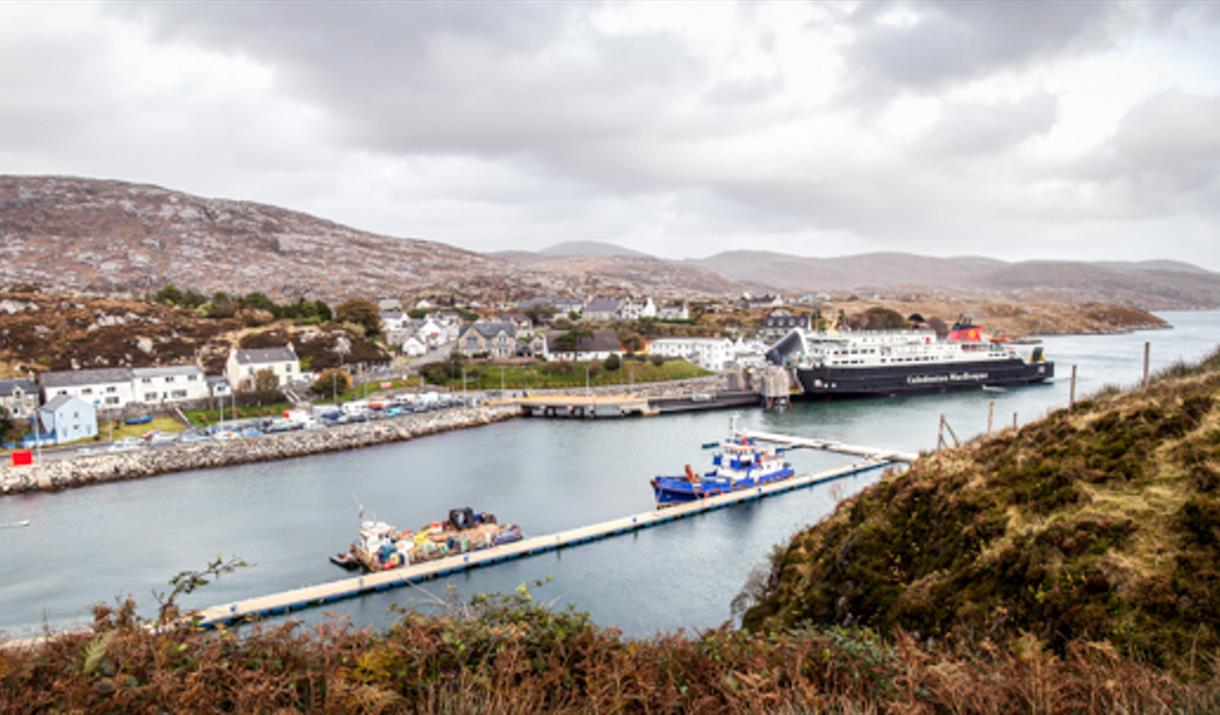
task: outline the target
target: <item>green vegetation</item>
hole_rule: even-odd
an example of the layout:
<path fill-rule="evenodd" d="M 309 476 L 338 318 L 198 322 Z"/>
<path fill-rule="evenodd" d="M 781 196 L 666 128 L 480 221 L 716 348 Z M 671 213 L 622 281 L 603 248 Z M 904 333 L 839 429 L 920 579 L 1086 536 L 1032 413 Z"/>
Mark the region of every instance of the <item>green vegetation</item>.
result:
<path fill-rule="evenodd" d="M 320 324 L 332 320 L 332 311 L 324 301 L 299 298 L 296 302 L 283 304 L 276 303 L 261 292 L 252 292 L 242 296 L 231 296 L 223 292 L 216 292 L 209 298 L 192 290 L 182 291 L 170 283 L 151 296 L 151 300 L 168 305 L 188 308 L 199 311 L 206 317 L 214 319 L 234 318 L 240 310 L 263 311 L 273 319 L 290 319 L 299 324 Z"/>
<path fill-rule="evenodd" d="M 223 412 L 224 420 L 245 419 L 259 417 L 274 417 L 282 415 L 284 411 L 292 409 L 293 405 L 287 402 L 281 401 L 261 405 L 255 404 L 244 405 L 239 403 L 236 407 L 236 415 L 232 405 L 226 402 Z M 184 410 L 184 413 L 191 422 L 197 426 L 203 427 L 220 422 L 221 412 L 219 408 Z"/>
<path fill-rule="evenodd" d="M 523 587 L 510 597 L 478 597 L 439 616 L 406 615 L 382 634 L 332 621 L 307 629 L 295 623 L 244 632 L 200 633 L 179 617 L 174 599 L 243 564 L 218 558 L 204 571 L 179 574 L 155 621 L 142 621 L 131 600 L 95 607 L 93 627 L 87 632 L 57 636 L 23 649 L 0 649 L 0 700 L 13 712 L 130 712 L 587 713 L 905 712 L 1011 713 L 1214 712 L 1220 705 L 1217 688 L 1178 681 L 1090 644 L 1074 644 L 1062 659 L 1021 640 L 1011 646 L 962 651 L 920 645 L 906 636 L 888 644 L 867 631 L 837 629 L 797 631 L 766 637 L 718 628 L 694 638 L 666 634 L 632 641 L 592 624 L 586 614 L 540 608 Z"/>
<path fill-rule="evenodd" d="M 809 624 L 861 624 L 887 633 L 902 629 L 956 642 L 1011 638 L 1028 631 L 1061 655 L 1078 639 L 1108 642 L 1126 655 L 1190 678 L 1215 677 L 1220 643 L 1220 420 L 1220 351 L 1196 368 L 1174 367 L 1148 388 L 1124 394 L 1104 393 L 1035 422 L 917 462 L 906 474 L 892 475 L 839 507 L 833 516 L 795 537 L 774 561 L 770 588 L 744 619 L 748 627 L 758 632 Z"/>
<path fill-rule="evenodd" d="M 99 424 L 99 433 L 102 438 L 116 440 L 129 437 L 140 437 L 154 430 L 169 433 L 181 432 L 185 427 L 180 420 L 169 416 L 155 416 L 150 423 L 134 425 L 125 424 L 122 420 L 116 420 L 111 425 Z"/>
<path fill-rule="evenodd" d="M 340 304 L 335 311 L 335 316 L 338 321 L 357 325 L 363 328 L 365 336 L 371 338 L 381 335 L 383 327 L 381 322 L 379 310 L 375 302 L 365 299 L 350 299 Z"/>
<path fill-rule="evenodd" d="M 395 378 L 391 380 L 370 382 L 366 385 L 353 385 L 344 391 L 340 391 L 337 398 L 339 402 L 343 402 L 362 399 L 368 396 L 384 392 L 419 387 L 423 384 L 420 378 L 415 375 L 406 379 Z M 334 402 L 329 385 L 321 391 L 315 390 L 315 394 L 319 396 L 317 402 L 326 403 Z M 387 383 L 391 386 L 387 388 L 382 387 L 383 383 Z"/>
<path fill-rule="evenodd" d="M 468 389 L 501 389 L 501 373 L 504 389 L 541 389 L 585 386 L 587 370 L 589 383 L 593 386 L 680 380 L 709 375 L 710 373 L 684 360 L 666 360 L 654 355 L 651 361 L 624 359 L 618 368 L 610 368 L 602 362 L 536 362 L 508 364 L 466 363 L 452 360 L 427 366 L 423 369 L 423 377 L 433 384 L 444 385 L 459 391 L 462 387 L 462 369 L 464 365 Z"/>

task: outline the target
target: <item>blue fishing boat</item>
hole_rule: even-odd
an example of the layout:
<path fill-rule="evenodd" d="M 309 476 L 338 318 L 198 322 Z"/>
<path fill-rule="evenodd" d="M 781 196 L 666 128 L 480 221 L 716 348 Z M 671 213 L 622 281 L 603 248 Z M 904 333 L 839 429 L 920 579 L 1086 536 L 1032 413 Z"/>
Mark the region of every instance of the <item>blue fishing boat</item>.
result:
<path fill-rule="evenodd" d="M 783 460 L 782 449 L 759 446 L 755 441 L 741 435 L 736 428 L 736 416 L 730 422 L 730 436 L 719 444 L 712 460 L 713 469 L 699 476 L 689 464 L 685 468 L 685 474 L 681 476 L 658 476 L 651 480 L 657 506 L 661 508 L 762 485 L 790 478 L 795 474 L 792 464 Z"/>

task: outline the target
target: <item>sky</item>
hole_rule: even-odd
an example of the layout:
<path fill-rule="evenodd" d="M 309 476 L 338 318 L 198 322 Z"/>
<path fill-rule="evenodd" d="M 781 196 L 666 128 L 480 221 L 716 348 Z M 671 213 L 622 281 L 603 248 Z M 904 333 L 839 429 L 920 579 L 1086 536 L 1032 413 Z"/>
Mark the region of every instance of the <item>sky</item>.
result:
<path fill-rule="evenodd" d="M 535 249 L 570 240 L 604 241 L 666 257 L 698 257 L 739 248 L 822 256 L 887 251 L 1025 259 L 1180 259 L 1220 271 L 1220 2 L 1039 2 L 585 3 L 0 3 L 0 173 L 77 175 L 152 183 L 198 195 L 268 202 L 383 234 L 432 239 L 480 251 Z"/>

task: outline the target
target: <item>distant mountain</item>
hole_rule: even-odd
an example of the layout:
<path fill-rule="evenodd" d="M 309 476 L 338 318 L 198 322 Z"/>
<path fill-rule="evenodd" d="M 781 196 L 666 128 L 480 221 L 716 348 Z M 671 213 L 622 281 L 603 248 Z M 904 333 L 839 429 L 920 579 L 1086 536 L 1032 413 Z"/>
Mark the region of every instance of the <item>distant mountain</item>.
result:
<path fill-rule="evenodd" d="M 1071 301 L 1117 301 L 1154 309 L 1220 306 L 1220 275 L 1189 264 L 1174 261 L 1116 262 L 1042 261 L 1009 262 L 981 257 L 958 257 L 940 258 L 901 253 L 875 253 L 841 257 L 817 258 L 762 251 L 730 251 L 690 262 L 694 265 L 712 269 L 738 281 L 760 284 L 781 291 L 876 291 L 882 293 L 910 291 L 937 291 L 979 294 L 1012 294 Z"/>
<path fill-rule="evenodd" d="M 610 256 L 651 257 L 647 254 L 610 243 L 591 241 L 568 241 L 553 245 L 536 252 L 542 255 L 552 257 L 577 257 Z"/>

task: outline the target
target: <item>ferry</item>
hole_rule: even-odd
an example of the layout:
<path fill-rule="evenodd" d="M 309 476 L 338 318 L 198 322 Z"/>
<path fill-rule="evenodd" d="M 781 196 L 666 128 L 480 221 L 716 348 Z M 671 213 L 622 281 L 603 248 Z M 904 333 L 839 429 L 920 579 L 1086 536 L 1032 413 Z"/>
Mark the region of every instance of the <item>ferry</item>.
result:
<path fill-rule="evenodd" d="M 826 332 L 808 333 L 795 329 L 773 346 L 765 357 L 773 364 L 793 367 L 805 398 L 890 396 L 976 389 L 999 389 L 1045 382 L 1054 378 L 1054 363 L 1046 360 L 1041 346 L 1035 347 L 1028 356 L 1023 356 L 1008 343 L 994 339 L 966 316 L 955 323 L 943 341 L 931 330 Z"/>
<path fill-rule="evenodd" d="M 658 509 L 791 478 L 795 473 L 791 463 L 784 461 L 782 448 L 764 447 L 741 435 L 736 428 L 736 415 L 730 420 L 730 436 L 718 444 L 718 449 L 712 460 L 713 469 L 699 476 L 689 464 L 685 466 L 685 474 L 681 476 L 658 476 L 650 480 Z"/>
<path fill-rule="evenodd" d="M 521 530 L 516 524 L 499 525 L 494 515 L 486 512 L 477 513 L 467 507 L 451 510 L 447 521 L 430 523 L 417 530 L 399 529 L 385 522 L 362 520 L 358 539 L 350 544 L 347 551 L 336 554 L 330 558 L 331 562 L 348 570 L 362 569 L 369 572 L 383 571 L 518 541 L 523 538 Z"/>

